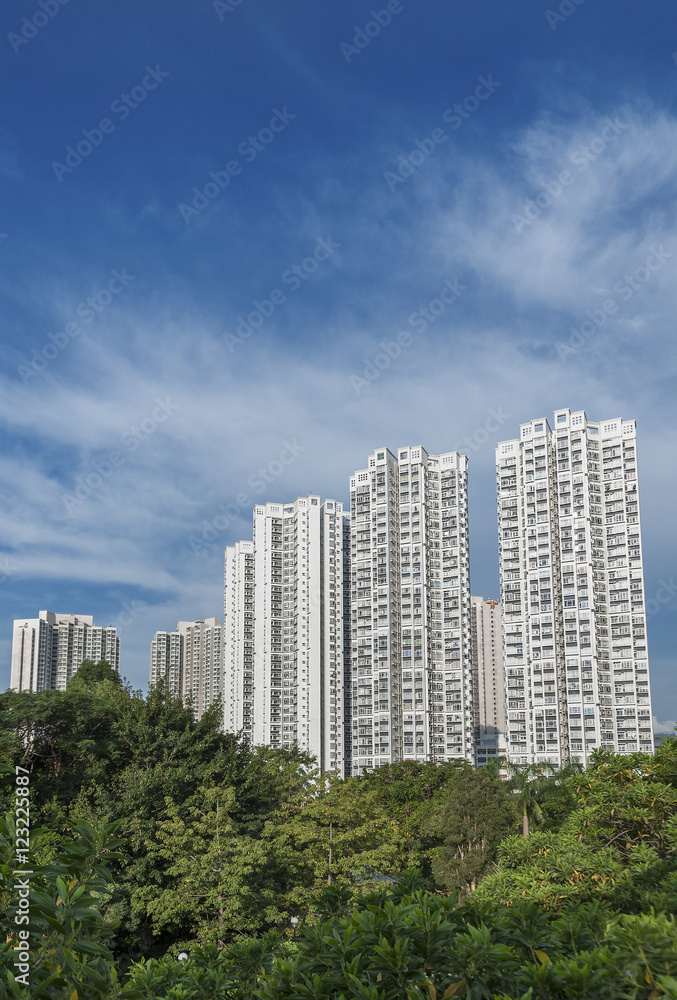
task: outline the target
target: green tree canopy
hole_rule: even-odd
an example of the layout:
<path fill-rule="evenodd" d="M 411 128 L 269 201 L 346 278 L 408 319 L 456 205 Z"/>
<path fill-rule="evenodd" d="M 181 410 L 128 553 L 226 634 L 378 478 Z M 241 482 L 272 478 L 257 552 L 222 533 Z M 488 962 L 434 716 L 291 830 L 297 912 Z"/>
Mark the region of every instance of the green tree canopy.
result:
<path fill-rule="evenodd" d="M 103 659 L 96 662 L 88 659 L 82 661 L 78 669 L 69 682 L 68 687 L 72 689 L 78 689 L 93 692 L 101 685 L 107 682 L 115 688 L 122 686 L 122 681 L 118 673 L 109 662 Z"/>
<path fill-rule="evenodd" d="M 494 864 L 499 844 L 511 831 L 517 815 L 516 803 L 505 782 L 483 769 L 474 770 L 468 767 L 451 773 L 444 787 L 433 799 L 433 808 L 425 829 L 441 840 L 441 844 L 431 850 L 432 871 L 437 884 L 450 889 L 471 891 Z"/>

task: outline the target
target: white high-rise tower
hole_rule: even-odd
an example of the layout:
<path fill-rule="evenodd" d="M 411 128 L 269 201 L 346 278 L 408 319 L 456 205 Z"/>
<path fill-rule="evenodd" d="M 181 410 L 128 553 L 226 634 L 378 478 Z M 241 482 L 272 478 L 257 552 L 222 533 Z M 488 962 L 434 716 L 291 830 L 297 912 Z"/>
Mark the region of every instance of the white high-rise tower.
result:
<path fill-rule="evenodd" d="M 254 683 L 254 544 L 250 541 L 239 541 L 225 550 L 223 653 L 224 659 L 224 731 L 235 733 L 241 732 L 251 741 L 253 737 Z"/>
<path fill-rule="evenodd" d="M 479 767 L 487 764 L 491 759 L 506 754 L 505 693 L 502 648 L 502 607 L 497 601 L 471 596 L 472 627 L 473 700 L 476 744 L 476 762 Z"/>
<path fill-rule="evenodd" d="M 600 422 L 588 421 L 585 412 L 562 409 L 554 413 L 554 430 L 543 417 L 520 425 L 520 438 L 500 443 L 496 449 L 502 600 L 504 611 L 503 635 L 509 756 L 518 763 L 545 761 L 558 765 L 573 757 L 585 763 L 594 747 L 606 746 L 618 752 L 653 751 L 639 507 L 635 421 L 615 418 Z"/>
<path fill-rule="evenodd" d="M 439 761 L 462 758 L 473 761 L 474 741 L 470 647 L 470 605 L 467 496 L 467 458 L 455 452 L 432 456 L 419 446 L 399 449 L 396 456 L 384 447 L 369 456 L 367 468 L 357 471 L 351 479 L 351 656 L 352 774 L 357 775 L 381 765 L 402 760 Z"/>
<path fill-rule="evenodd" d="M 115 627 L 94 627 L 92 616 L 79 616 L 40 611 L 37 619 L 20 619 L 14 621 L 10 688 L 15 691 L 39 691 L 51 689 L 64 690 L 84 659 L 96 661 L 104 659 L 119 673 L 120 663 L 120 641 Z"/>
<path fill-rule="evenodd" d="M 344 717 L 344 533 L 347 520 L 342 503 L 310 495 L 288 504 L 268 503 L 254 507 L 254 543 L 240 542 L 226 549 L 226 595 L 224 607 L 224 652 L 225 656 L 226 730 L 250 732 L 253 743 L 285 748 L 295 743 L 314 755 L 321 770 L 345 772 Z"/>
<path fill-rule="evenodd" d="M 150 669 L 150 685 L 164 682 L 166 688 L 186 701 L 191 701 L 196 718 L 201 718 L 203 714 L 222 692 L 221 626 L 219 618 L 214 617 L 188 622 L 179 622 L 175 632 L 157 632 L 151 644 Z"/>

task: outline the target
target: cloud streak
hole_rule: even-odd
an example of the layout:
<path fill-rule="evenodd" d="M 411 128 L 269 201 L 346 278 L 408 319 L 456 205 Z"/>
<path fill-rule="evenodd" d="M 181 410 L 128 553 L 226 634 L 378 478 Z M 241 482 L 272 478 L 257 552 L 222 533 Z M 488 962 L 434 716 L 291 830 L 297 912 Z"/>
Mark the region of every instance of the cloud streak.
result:
<path fill-rule="evenodd" d="M 662 196 L 674 182 L 677 165 L 677 120 L 658 110 L 625 104 L 612 109 L 581 108 L 575 120 L 542 115 L 486 152 L 443 148 L 394 194 L 384 189 L 379 156 L 355 162 L 355 181 L 315 178 L 285 210 L 297 217 L 298 245 L 276 248 L 247 286 L 224 280 L 220 299 L 197 300 L 187 287 L 169 280 L 152 294 L 123 295 L 97 319 L 96 330 L 71 341 L 66 355 L 24 384 L 16 377 L 17 349 L 0 381 L 0 422 L 11 445 L 0 459 L 0 550 L 15 566 L 23 615 L 52 600 L 52 582 L 67 581 L 82 604 L 90 595 L 104 617 L 119 618 L 125 601 L 143 600 L 144 608 L 123 633 L 123 666 L 138 687 L 146 683 L 148 644 L 156 628 L 173 627 L 173 620 L 221 613 L 222 546 L 251 535 L 251 510 L 237 498 L 287 500 L 312 491 L 346 500 L 348 478 L 375 446 L 421 443 L 432 451 L 448 449 L 485 426 L 488 410 L 511 415 L 496 437 L 512 437 L 519 422 L 561 406 L 586 407 L 592 419 L 638 416 L 647 581 L 673 571 L 677 551 L 660 529 L 663 499 L 677 484 L 663 457 L 674 442 L 663 418 L 674 361 L 675 273 L 671 260 L 564 366 L 557 363 L 556 344 L 660 243 L 671 246 L 676 202 Z M 268 288 L 320 231 L 341 242 L 340 254 L 269 316 L 258 332 L 230 351 L 223 338 L 249 301 Z M 493 441 L 482 442 L 471 454 L 473 590 L 497 597 Z M 459 280 L 467 290 L 372 382 L 368 392 L 356 393 L 349 379 L 399 335 L 448 280 Z M 84 293 L 76 280 L 57 291 L 46 284 L 38 298 L 55 324 L 68 318 Z M 575 179 L 518 232 L 513 219 L 567 168 Z M 297 439 L 303 450 L 255 497 L 250 482 L 257 469 L 278 461 L 285 443 Z M 190 541 L 228 505 L 236 508 L 210 548 L 197 558 Z M 172 414 L 130 449 L 122 443 L 166 399 L 172 400 Z M 572 160 L 609 128 L 608 121 L 623 124 L 580 170 Z M 62 497 L 96 474 L 102 481 L 68 511 Z M 109 477 L 97 472 L 113 451 L 125 456 Z M 669 687 L 666 662 L 653 680 L 662 695 Z M 348 222 L 341 214 L 348 200 L 354 205 Z M 669 608 L 655 628 L 667 628 Z"/>

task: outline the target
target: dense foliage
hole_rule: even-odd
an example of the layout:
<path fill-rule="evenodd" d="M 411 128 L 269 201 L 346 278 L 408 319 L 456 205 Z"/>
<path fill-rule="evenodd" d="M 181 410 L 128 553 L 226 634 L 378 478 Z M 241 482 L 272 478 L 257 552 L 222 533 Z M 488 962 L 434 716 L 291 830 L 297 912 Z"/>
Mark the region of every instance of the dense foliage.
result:
<path fill-rule="evenodd" d="M 250 998 L 261 1000 L 320 1000 L 360 998 L 367 1000 L 433 1000 L 452 997 L 551 1000 L 608 1000 L 677 997 L 677 927 L 672 916 L 616 915 L 598 903 L 575 906 L 559 914 L 547 914 L 530 901 L 502 910 L 470 899 L 458 906 L 454 897 L 442 897 L 423 891 L 408 892 L 407 885 L 364 899 L 351 914 L 307 928 L 295 946 L 270 939 L 237 945 L 223 952 L 196 949 L 185 966 L 165 961 L 134 967 L 122 995 L 126 1000 L 176 996 Z M 188 991 L 202 977 L 202 992 L 173 993 L 179 984 Z"/>
<path fill-rule="evenodd" d="M 356 897 L 384 878 L 396 878 L 406 867 L 417 866 L 441 888 L 471 888 L 493 862 L 500 839 L 513 828 L 516 812 L 509 792 L 496 775 L 474 772 L 466 765 L 401 764 L 363 779 L 319 778 L 308 756 L 296 750 L 252 749 L 234 736 L 220 733 L 218 705 L 196 722 L 189 708 L 159 688 L 144 698 L 124 686 L 104 664 L 84 664 L 65 692 L 6 694 L 0 697 L 0 739 L 6 763 L 30 770 L 31 809 L 54 835 L 64 835 L 72 822 L 119 823 L 124 838 L 123 859 L 112 867 L 114 886 L 104 917 L 120 923 L 115 947 L 122 964 L 197 942 L 223 944 L 239 934 L 261 933 L 309 909 L 318 892 L 328 884 L 347 886 Z"/>
<path fill-rule="evenodd" d="M 74 837 L 52 839 L 38 832 L 34 839 L 30 881 L 30 963 L 22 964 L 16 946 L 17 934 L 10 936 L 10 929 L 17 931 L 16 917 L 18 912 L 16 885 L 26 882 L 22 872 L 17 875 L 14 856 L 16 832 L 12 817 L 0 821 L 0 896 L 7 937 L 0 944 L 0 965 L 5 975 L 0 981 L 0 1000 L 44 996 L 50 998 L 69 997 L 73 1000 L 96 1000 L 117 993 L 117 978 L 111 946 L 115 928 L 103 920 L 99 909 L 111 893 L 111 878 L 107 863 L 120 857 L 117 851 L 122 842 L 114 837 L 118 824 L 110 824 L 97 830 L 85 822 L 75 824 Z M 30 966 L 28 986 L 23 985 L 27 967 Z M 45 853 L 51 860 L 40 863 L 40 853 Z"/>
<path fill-rule="evenodd" d="M 514 770 L 506 782 L 494 766 L 475 771 L 465 764 L 398 764 L 359 779 L 319 778 L 310 759 L 298 750 L 255 749 L 218 729 L 219 706 L 196 722 L 189 707 L 159 689 L 142 698 L 102 664 L 84 664 L 65 692 L 0 695 L 0 754 L 9 774 L 17 764 L 29 771 L 32 826 L 31 926 L 37 929 L 30 993 L 13 981 L 11 943 L 0 949 L 0 962 L 8 971 L 0 997 L 175 999 L 221 998 L 426 998 L 640 998 L 677 997 L 677 932 L 671 915 L 677 904 L 677 741 L 667 740 L 654 756 L 599 753 L 586 773 L 573 768 L 547 775 L 539 769 Z M 3 909 L 11 921 L 13 828 L 9 819 L 0 829 L 0 872 Z M 14 792 L 11 777 L 3 784 L 1 810 L 10 814 Z"/>

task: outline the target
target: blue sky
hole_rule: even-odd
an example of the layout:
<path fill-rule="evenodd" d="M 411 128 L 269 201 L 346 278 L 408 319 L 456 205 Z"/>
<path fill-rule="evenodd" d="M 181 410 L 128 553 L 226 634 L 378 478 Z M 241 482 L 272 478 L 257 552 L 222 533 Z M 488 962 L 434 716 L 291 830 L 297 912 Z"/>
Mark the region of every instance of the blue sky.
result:
<path fill-rule="evenodd" d="M 675 531 L 674 328 L 677 255 L 677 23 L 668 0 L 645 5 L 608 0 L 450 3 L 446 0 L 280 4 L 267 0 L 86 4 L 79 0 L 7 0 L 2 9 L 0 74 L 7 99 L 0 128 L 2 345 L 0 377 L 0 656 L 8 683 L 12 619 L 50 610 L 94 614 L 96 622 L 121 628 L 123 671 L 137 688 L 147 686 L 149 643 L 156 629 L 173 628 L 178 620 L 222 614 L 222 546 L 251 535 L 251 504 L 314 492 L 347 500 L 348 477 L 375 447 L 421 443 L 432 452 L 452 449 L 499 414 L 502 429 L 471 449 L 471 549 L 473 592 L 498 596 L 493 445 L 516 434 L 520 422 L 564 406 L 586 409 L 590 418 L 637 417 L 647 596 L 661 609 L 648 620 L 654 706 L 660 721 L 677 719 L 674 640 L 677 606 Z M 412 340 L 387 367 L 375 368 L 377 356 L 403 332 Z M 436 316 L 428 308 L 442 288 L 453 300 Z M 592 337 L 576 336 L 589 311 L 599 319 Z"/>

